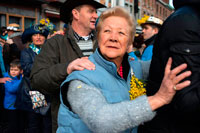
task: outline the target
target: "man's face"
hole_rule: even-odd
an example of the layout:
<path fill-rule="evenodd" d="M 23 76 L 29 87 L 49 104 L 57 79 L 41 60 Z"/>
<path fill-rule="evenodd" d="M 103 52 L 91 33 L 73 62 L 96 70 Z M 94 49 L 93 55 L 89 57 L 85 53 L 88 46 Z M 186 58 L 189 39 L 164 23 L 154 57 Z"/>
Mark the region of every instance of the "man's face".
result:
<path fill-rule="evenodd" d="M 82 6 L 81 7 L 81 8 L 78 14 L 78 21 L 79 25 L 83 27 L 84 29 L 89 30 L 90 30 L 90 31 L 95 29 L 95 24 L 98 17 L 97 12 L 96 14 L 96 10 L 93 6 L 89 5 L 84 5 Z"/>
<path fill-rule="evenodd" d="M 142 28 L 144 29 L 142 29 L 144 40 L 146 40 L 150 38 L 154 35 L 158 33 L 158 29 L 157 28 L 153 28 L 151 25 L 147 24 L 145 24 Z"/>

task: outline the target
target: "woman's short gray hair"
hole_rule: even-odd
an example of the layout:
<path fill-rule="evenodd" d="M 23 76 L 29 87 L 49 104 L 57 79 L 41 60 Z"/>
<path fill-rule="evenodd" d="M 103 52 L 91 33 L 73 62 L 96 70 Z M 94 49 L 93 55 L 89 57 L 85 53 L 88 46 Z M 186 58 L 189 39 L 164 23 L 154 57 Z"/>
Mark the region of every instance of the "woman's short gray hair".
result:
<path fill-rule="evenodd" d="M 135 22 L 134 18 L 133 18 L 127 10 L 122 7 L 117 6 L 115 7 L 108 9 L 101 14 L 98 21 L 97 28 L 97 37 L 99 40 L 99 34 L 102 28 L 103 21 L 107 18 L 112 16 L 116 16 L 121 17 L 126 19 L 129 25 L 130 29 L 130 44 L 134 43 L 133 42 L 136 29 Z"/>

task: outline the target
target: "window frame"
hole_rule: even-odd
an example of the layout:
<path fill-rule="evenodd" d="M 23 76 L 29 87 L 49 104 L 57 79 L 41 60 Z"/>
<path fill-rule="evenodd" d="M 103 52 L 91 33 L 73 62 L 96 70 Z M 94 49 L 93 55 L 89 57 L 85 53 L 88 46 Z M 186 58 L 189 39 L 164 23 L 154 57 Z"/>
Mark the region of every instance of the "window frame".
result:
<path fill-rule="evenodd" d="M 20 18 L 21 22 L 20 27 L 22 27 L 18 30 L 20 31 L 24 31 L 25 29 L 25 18 L 33 19 L 35 21 L 35 25 L 37 21 L 37 17 L 34 17 L 21 15 L 10 13 L 0 12 L 0 14 L 5 15 L 6 19 L 6 28 L 9 24 L 9 21 L 10 17 L 9 19 L 10 15 L 12 17 L 16 17 Z"/>

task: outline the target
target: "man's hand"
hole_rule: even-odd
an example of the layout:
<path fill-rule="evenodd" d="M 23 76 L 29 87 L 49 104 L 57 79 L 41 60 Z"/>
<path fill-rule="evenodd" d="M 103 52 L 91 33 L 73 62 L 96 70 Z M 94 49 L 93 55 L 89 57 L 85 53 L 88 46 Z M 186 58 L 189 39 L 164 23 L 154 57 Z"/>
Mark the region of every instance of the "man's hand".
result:
<path fill-rule="evenodd" d="M 14 43 L 12 39 L 8 39 L 6 42 L 6 43 L 11 44 L 13 44 Z"/>
<path fill-rule="evenodd" d="M 69 74 L 76 70 L 82 71 L 82 70 L 86 69 L 91 70 L 95 70 L 95 65 L 87 58 L 89 57 L 81 57 L 83 58 L 79 58 L 73 61 L 68 65 L 67 69 L 67 73 Z"/>
<path fill-rule="evenodd" d="M 64 31 L 60 31 L 62 30 L 58 31 L 57 31 L 51 35 L 48 35 L 47 39 L 49 39 L 54 36 L 58 34 L 63 35 L 64 35 Z"/>

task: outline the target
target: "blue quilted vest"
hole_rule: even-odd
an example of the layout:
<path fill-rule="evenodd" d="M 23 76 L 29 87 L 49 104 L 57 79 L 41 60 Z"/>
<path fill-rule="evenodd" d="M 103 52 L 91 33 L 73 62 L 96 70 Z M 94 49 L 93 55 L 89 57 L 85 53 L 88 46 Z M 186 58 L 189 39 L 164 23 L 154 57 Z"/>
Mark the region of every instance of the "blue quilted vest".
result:
<path fill-rule="evenodd" d="M 82 81 L 91 86 L 94 86 L 101 89 L 102 94 L 104 95 L 108 103 L 117 103 L 123 101 L 130 100 L 129 96 L 130 80 L 130 73 L 129 73 L 127 81 L 121 78 L 117 73 L 117 69 L 115 64 L 111 62 L 107 61 L 99 54 L 98 50 L 95 50 L 97 51 L 88 58 L 95 64 L 96 68 L 95 70 L 91 70 L 75 71 L 67 77 L 67 79 L 62 83 L 61 88 L 66 82 L 70 82 L 72 80 L 77 79 Z M 91 132 L 86 125 L 79 117 L 78 115 L 70 111 L 69 111 L 68 107 L 63 104 L 62 95 L 61 96 L 60 94 L 61 102 L 58 114 L 58 126 L 57 133 L 91 133 Z M 129 62 L 132 68 L 138 71 L 135 71 L 135 75 L 139 78 L 142 76 L 141 67 L 139 63 L 135 61 L 131 61 Z M 131 133 L 129 132 L 133 129 L 131 129 L 128 130 L 123 132 Z"/>

